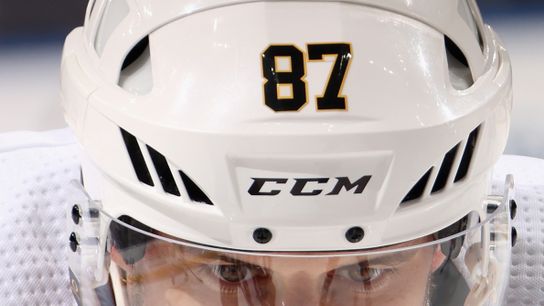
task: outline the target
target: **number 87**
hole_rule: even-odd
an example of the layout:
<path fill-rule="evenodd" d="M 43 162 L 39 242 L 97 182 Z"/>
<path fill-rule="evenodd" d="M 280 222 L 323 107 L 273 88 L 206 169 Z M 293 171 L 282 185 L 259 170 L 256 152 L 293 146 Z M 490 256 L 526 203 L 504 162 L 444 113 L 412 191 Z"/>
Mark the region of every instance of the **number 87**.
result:
<path fill-rule="evenodd" d="M 264 87 L 265 104 L 276 112 L 287 111 L 298 111 L 307 103 L 306 83 L 303 79 L 306 73 L 305 69 L 303 53 L 293 45 L 271 45 L 262 54 L 262 60 L 263 76 L 266 80 Z M 350 59 L 352 58 L 350 44 L 344 43 L 335 43 L 333 44 L 310 44 L 307 46 L 309 60 L 323 60 L 323 55 L 336 55 L 336 60 L 334 64 L 325 90 L 323 96 L 317 98 L 317 110 L 346 110 L 346 101 L 345 97 L 339 95 L 342 89 Z M 278 70 L 276 59 L 281 57 L 286 57 L 290 58 L 291 70 L 289 71 Z M 279 89 L 281 85 L 289 85 L 292 93 L 290 97 L 279 97 Z"/>

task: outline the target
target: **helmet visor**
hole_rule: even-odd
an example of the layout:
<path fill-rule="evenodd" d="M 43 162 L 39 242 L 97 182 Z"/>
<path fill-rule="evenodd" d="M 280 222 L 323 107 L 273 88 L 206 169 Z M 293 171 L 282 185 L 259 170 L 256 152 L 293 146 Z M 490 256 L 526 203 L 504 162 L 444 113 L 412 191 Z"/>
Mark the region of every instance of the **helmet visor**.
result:
<path fill-rule="evenodd" d="M 228 306 L 245 305 L 258 305 L 277 306 L 324 305 L 353 306 L 360 305 L 401 306 L 442 305 L 499 305 L 507 281 L 511 245 L 508 209 L 501 205 L 485 221 L 468 227 L 463 231 L 441 239 L 439 235 L 431 235 L 400 244 L 363 251 L 309 252 L 252 252 L 215 248 L 174 239 L 127 218 L 114 219 L 101 212 L 101 222 L 109 222 L 107 239 L 98 263 L 88 259 L 97 257 L 96 253 L 87 251 L 83 240 L 78 251 L 81 259 L 73 269 L 73 283 L 80 298 L 92 304 L 143 305 L 172 305 L 195 306 L 220 305 Z M 99 278 L 99 270 L 105 271 Z"/>
<path fill-rule="evenodd" d="M 114 260 L 120 270 L 122 288 L 129 304 L 153 305 L 157 303 L 167 305 L 399 305 L 422 305 L 427 297 L 432 282 L 433 260 L 439 250 L 435 247 L 427 247 L 378 255 L 355 255 L 315 257 L 303 257 L 270 255 L 266 256 L 231 253 L 227 251 L 214 251 L 172 244 L 161 240 L 152 240 L 147 245 L 144 257 L 134 265 L 126 265 L 121 258 L 121 254 L 113 254 Z M 426 241 L 423 239 L 409 244 Z"/>

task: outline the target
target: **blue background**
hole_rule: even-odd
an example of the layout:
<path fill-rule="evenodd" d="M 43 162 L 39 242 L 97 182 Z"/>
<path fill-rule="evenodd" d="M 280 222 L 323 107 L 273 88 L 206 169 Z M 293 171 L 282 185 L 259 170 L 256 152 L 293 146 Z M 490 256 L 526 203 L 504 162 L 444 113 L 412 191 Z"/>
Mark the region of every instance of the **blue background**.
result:
<path fill-rule="evenodd" d="M 84 14 L 87 1 L 81 0 L 0 0 L 0 47 L 5 47 L 11 45 L 34 43 L 60 43 L 71 29 L 81 24 Z M 487 21 L 495 22 L 505 18 L 524 18 L 528 16 L 537 16 L 544 17 L 544 0 L 478 0 L 482 13 Z"/>

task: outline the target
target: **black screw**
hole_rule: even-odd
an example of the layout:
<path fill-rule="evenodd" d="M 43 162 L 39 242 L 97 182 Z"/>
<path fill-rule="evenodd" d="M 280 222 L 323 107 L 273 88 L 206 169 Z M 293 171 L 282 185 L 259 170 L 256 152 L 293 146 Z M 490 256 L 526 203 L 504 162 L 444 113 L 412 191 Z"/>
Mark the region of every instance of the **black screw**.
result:
<path fill-rule="evenodd" d="M 74 252 L 76 252 L 77 248 L 78 248 L 79 242 L 77 237 L 75 233 L 73 231 L 70 235 L 69 241 L 70 243 L 70 249 Z"/>
<path fill-rule="evenodd" d="M 360 227 L 352 227 L 346 232 L 345 236 L 348 241 L 352 243 L 356 243 L 361 241 L 363 238 L 365 234 L 363 229 Z"/>
<path fill-rule="evenodd" d="M 513 221 L 517 214 L 517 204 L 515 200 L 513 199 L 511 200 L 510 201 L 510 210 L 511 218 Z"/>
<path fill-rule="evenodd" d="M 511 234 L 512 243 L 512 247 L 514 247 L 515 246 L 517 242 L 517 238 L 518 236 L 517 231 L 515 227 L 512 227 Z"/>
<path fill-rule="evenodd" d="M 79 224 L 80 221 L 82 216 L 80 207 L 77 204 L 73 206 L 71 212 L 71 216 L 73 221 L 76 225 Z"/>
<path fill-rule="evenodd" d="M 253 234 L 253 237 L 256 242 L 261 244 L 265 244 L 271 241 L 272 237 L 272 233 L 268 229 L 264 228 L 259 228 L 255 230 Z"/>

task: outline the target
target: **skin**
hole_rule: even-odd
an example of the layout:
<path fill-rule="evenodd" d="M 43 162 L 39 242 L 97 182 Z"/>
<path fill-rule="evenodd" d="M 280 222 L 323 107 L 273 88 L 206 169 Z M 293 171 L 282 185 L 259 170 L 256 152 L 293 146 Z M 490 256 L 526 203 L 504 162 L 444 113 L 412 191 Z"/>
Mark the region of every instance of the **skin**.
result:
<path fill-rule="evenodd" d="M 445 259 L 437 246 L 398 253 L 393 253 L 387 256 L 360 256 L 315 258 L 279 257 L 271 257 L 225 254 L 184 248 L 156 240 L 148 244 L 144 258 L 135 265 L 127 265 L 114 247 L 112 254 L 112 259 L 125 275 L 124 286 L 130 305 L 206 306 L 210 305 L 233 306 L 303 306 L 307 305 L 332 306 L 423 306 L 427 304 L 431 273 L 440 267 Z M 431 240 L 427 237 L 395 246 L 400 247 L 420 244 Z"/>

